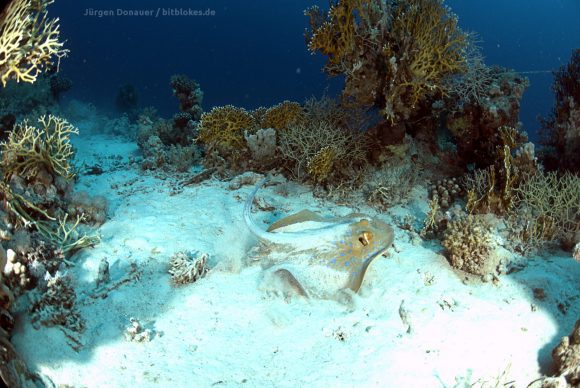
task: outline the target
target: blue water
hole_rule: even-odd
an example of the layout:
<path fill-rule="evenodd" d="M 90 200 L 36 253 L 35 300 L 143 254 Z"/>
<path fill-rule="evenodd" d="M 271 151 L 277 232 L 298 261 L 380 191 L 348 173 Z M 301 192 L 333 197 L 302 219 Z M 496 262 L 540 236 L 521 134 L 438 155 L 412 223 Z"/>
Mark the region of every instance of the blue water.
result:
<path fill-rule="evenodd" d="M 162 115 L 168 116 L 177 111 L 177 102 L 172 96 L 169 80 L 172 74 L 183 73 L 198 81 L 205 93 L 204 110 L 219 105 L 230 104 L 251 108 L 263 105 L 271 105 L 286 99 L 300 101 L 314 95 L 319 96 L 326 90 L 331 94 L 337 94 L 342 86 L 339 79 L 330 80 L 320 71 L 326 59 L 319 55 L 312 55 L 306 50 L 303 33 L 308 21 L 302 10 L 315 3 L 326 9 L 328 2 L 319 0 L 234 1 L 218 0 L 194 1 L 177 0 L 159 1 L 144 0 L 139 2 L 111 0 L 58 0 L 51 8 L 52 15 L 60 16 L 62 32 L 72 53 L 62 62 L 61 71 L 76 84 L 67 97 L 92 101 L 102 109 L 114 110 L 114 100 L 120 86 L 129 83 L 138 89 L 141 106 L 155 106 Z M 576 0 L 503 0 L 475 1 L 453 0 L 448 3 L 460 19 L 461 26 L 466 30 L 478 32 L 488 64 L 497 64 L 525 72 L 540 72 L 526 75 L 530 78 L 531 86 L 523 97 L 521 116 L 525 128 L 532 136 L 538 128 L 537 114 L 547 115 L 553 103 L 551 72 L 569 60 L 572 49 L 580 46 L 580 3 Z M 160 6 L 215 10 L 215 16 L 102 16 L 84 16 L 86 9 L 110 10 L 125 9 L 152 9 L 155 14 Z"/>

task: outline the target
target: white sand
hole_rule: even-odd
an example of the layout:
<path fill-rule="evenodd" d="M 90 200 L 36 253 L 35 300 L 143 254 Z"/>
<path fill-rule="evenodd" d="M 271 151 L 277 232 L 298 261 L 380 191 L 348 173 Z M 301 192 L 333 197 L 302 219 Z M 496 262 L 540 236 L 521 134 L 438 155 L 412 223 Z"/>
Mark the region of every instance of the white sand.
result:
<path fill-rule="evenodd" d="M 87 322 L 87 330 L 75 339 L 82 345 L 75 351 L 74 341 L 57 328 L 33 329 L 26 314 L 19 315 L 13 343 L 31 367 L 50 377 L 55 383 L 89 387 L 218 386 L 350 386 L 449 387 L 466 383 L 514 382 L 520 388 L 549 370 L 551 350 L 562 335 L 567 335 L 580 315 L 580 265 L 564 254 L 530 259 L 522 271 L 501 277 L 499 285 L 471 281 L 467 285 L 450 267 L 437 244 L 424 242 L 422 247 L 411 244 L 407 231 L 396 229 L 396 251 L 391 248 L 389 257 L 377 259 L 371 266 L 353 309 L 333 301 L 294 298 L 289 302 L 259 292 L 260 264 L 246 265 L 246 252 L 256 244 L 243 223 L 242 205 L 252 187 L 229 191 L 226 183 L 210 180 L 175 193 L 176 179 L 154 179 L 126 166 L 128 156 L 137 155 L 136 145 L 113 138 L 88 136 L 74 140 L 78 148 L 78 160 L 104 165 L 105 174 L 82 176 L 76 189 L 107 196 L 110 204 L 110 218 L 100 229 L 102 243 L 73 257 L 77 265 L 68 271 L 75 277 L 79 309 Z M 167 269 L 170 256 L 180 250 L 208 252 L 211 272 L 198 282 L 177 288 L 171 286 Z M 306 187 L 294 199 L 275 195 L 271 187 L 262 189 L 258 195 L 285 214 L 305 208 L 340 214 L 348 213 L 348 209 L 315 199 Z M 103 257 L 110 261 L 112 284 L 128 274 L 131 261 L 137 264 L 139 277 L 110 292 L 106 299 L 93 299 L 98 264 Z M 150 342 L 139 343 L 126 341 L 124 334 L 132 316 L 155 333 Z M 407 206 L 392 211 L 412 213 L 410 209 L 425 209 L 427 202 L 419 198 Z M 413 328 L 409 335 L 398 313 L 402 300 Z M 547 296 L 544 301 L 533 300 L 532 288 L 543 287 Z M 259 221 L 273 216 L 257 211 L 253 217 Z M 557 308 L 558 302 L 568 306 L 565 316 Z M 361 205 L 359 210 L 375 215 L 373 210 Z M 390 223 L 390 215 L 382 214 L 380 218 Z M 114 164 L 123 168 L 108 171 Z M 420 220 L 425 215 L 414 210 Z"/>

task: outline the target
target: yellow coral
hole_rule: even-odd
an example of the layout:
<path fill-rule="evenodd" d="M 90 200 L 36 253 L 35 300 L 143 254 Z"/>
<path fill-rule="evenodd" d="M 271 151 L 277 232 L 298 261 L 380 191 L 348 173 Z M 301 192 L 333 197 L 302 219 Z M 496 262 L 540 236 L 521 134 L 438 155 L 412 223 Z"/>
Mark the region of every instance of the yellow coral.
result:
<path fill-rule="evenodd" d="M 74 174 L 71 170 L 69 162 L 74 153 L 70 140 L 70 135 L 78 134 L 78 130 L 65 120 L 61 118 L 50 115 L 40 117 L 38 120 L 40 127 L 29 125 L 27 119 L 15 126 L 14 130 L 10 132 L 8 139 L 0 144 L 2 155 L 1 165 L 6 179 L 15 174 L 28 178 L 34 177 L 38 173 L 40 168 L 45 168 L 47 172 L 61 176 L 67 179 L 73 178 Z"/>
<path fill-rule="evenodd" d="M 269 108 L 263 107 L 265 106 L 260 106 L 252 111 L 251 113 L 257 123 L 261 123 L 264 116 L 265 115 Z"/>
<path fill-rule="evenodd" d="M 336 65 L 340 63 L 344 57 L 352 51 L 354 44 L 354 39 L 356 28 L 356 14 L 366 5 L 370 4 L 372 0 L 341 0 L 335 2 L 331 7 L 327 14 L 324 16 L 319 7 L 313 6 L 305 11 L 305 15 L 309 17 L 309 21 L 311 29 L 311 33 L 307 34 L 308 48 L 313 53 L 319 51 L 329 57 L 329 65 Z"/>
<path fill-rule="evenodd" d="M 69 51 L 63 49 L 63 43 L 59 41 L 60 33 L 58 19 L 48 19 L 46 7 L 54 0 L 11 0 L 0 15 L 0 79 L 4 87 L 9 79 L 31 83 L 35 81 L 42 69 L 51 64 L 54 56 L 59 60 Z"/>
<path fill-rule="evenodd" d="M 420 101 L 436 93 L 446 93 L 445 76 L 465 70 L 464 49 L 466 45 L 466 35 L 457 27 L 457 18 L 443 4 L 442 0 L 406 0 L 391 2 L 380 0 L 333 0 L 329 11 L 325 14 L 316 6 L 304 12 L 310 19 L 310 29 L 306 35 L 309 51 L 325 54 L 329 58 L 324 69 L 331 75 L 345 75 L 344 103 L 362 106 L 378 105 L 382 115 L 393 122 L 410 117 Z"/>
<path fill-rule="evenodd" d="M 299 121 L 303 114 L 302 108 L 300 104 L 296 102 L 285 101 L 266 110 L 262 116 L 260 122 L 260 128 L 273 128 L 277 130 L 282 130 L 286 129 L 291 125 Z"/>
<path fill-rule="evenodd" d="M 411 87 L 413 103 L 417 103 L 424 96 L 435 91 L 445 91 L 441 82 L 444 76 L 455 73 L 464 71 L 466 67 L 464 55 L 464 49 L 467 44 L 466 36 L 457 25 L 457 18 L 453 16 L 440 0 L 417 0 L 412 2 L 402 2 L 395 12 L 393 20 L 392 34 L 397 37 L 404 47 L 404 51 L 410 55 L 410 79 L 400 85 L 404 87 Z"/>
<path fill-rule="evenodd" d="M 245 147 L 244 130 L 252 130 L 256 128 L 256 121 L 252 114 L 242 108 L 238 108 L 227 104 L 226 106 L 216 107 L 202 115 L 199 127 L 199 140 L 207 144 L 220 146 L 228 149 L 237 148 L 241 148 Z"/>
<path fill-rule="evenodd" d="M 336 158 L 336 150 L 332 147 L 328 146 L 323 148 L 314 155 L 309 161 L 307 165 L 307 170 L 310 175 L 315 181 L 319 183 L 325 181 L 329 176 L 332 170 L 333 165 Z"/>

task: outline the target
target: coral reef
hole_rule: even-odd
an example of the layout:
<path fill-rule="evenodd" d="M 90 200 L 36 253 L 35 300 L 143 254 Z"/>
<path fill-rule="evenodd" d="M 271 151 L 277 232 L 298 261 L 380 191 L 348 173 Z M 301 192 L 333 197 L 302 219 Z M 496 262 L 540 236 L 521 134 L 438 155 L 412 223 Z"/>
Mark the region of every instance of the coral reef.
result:
<path fill-rule="evenodd" d="M 51 115 L 40 117 L 40 128 L 29 125 L 27 121 L 17 125 L 9 135 L 8 139 L 1 144 L 1 160 L 0 165 L 4 178 L 0 185 L 0 196 L 3 200 L 1 209 L 7 213 L 6 229 L 11 233 L 21 230 L 33 230 L 40 235 L 43 240 L 52 245 L 56 245 L 67 254 L 98 242 L 98 237 L 80 233 L 80 223 L 85 221 L 85 214 L 76 214 L 71 220 L 66 210 L 66 197 L 72 190 L 74 173 L 70 163 L 74 152 L 70 140 L 70 135 L 78 133 L 76 129 L 65 120 Z"/>
<path fill-rule="evenodd" d="M 18 175 L 28 179 L 34 176 L 38 176 L 43 171 L 69 179 L 74 177 L 69 161 L 73 154 L 73 149 L 70 143 L 70 135 L 78 134 L 78 130 L 64 119 L 49 115 L 38 118 L 39 127 L 29 125 L 27 120 L 15 126 L 14 130 L 10 133 L 8 139 L 0 144 L 2 154 L 2 158 L 0 166 L 3 170 L 5 179 L 9 179 L 12 175 Z"/>
<path fill-rule="evenodd" d="M 262 166 L 266 166 L 273 162 L 275 158 L 277 149 L 277 131 L 273 128 L 263 128 L 258 130 L 257 130 L 255 134 L 250 134 L 246 133 L 244 137 L 251 154 L 252 159 Z"/>
<path fill-rule="evenodd" d="M 452 178 L 445 178 L 432 183 L 428 180 L 427 182 L 430 193 L 430 198 L 438 203 L 439 207 L 443 209 L 448 209 L 455 199 L 462 195 L 464 191 L 459 180 L 455 177 Z"/>
<path fill-rule="evenodd" d="M 512 239 L 517 245 L 520 252 L 527 253 L 532 252 L 552 242 L 560 242 L 560 247 L 570 251 L 580 240 L 580 177 L 569 173 L 560 176 L 553 172 L 544 173 L 540 171 L 527 177 L 514 189 L 515 199 L 515 205 L 508 217 Z"/>
<path fill-rule="evenodd" d="M 197 135 L 198 123 L 203 112 L 202 107 L 203 93 L 198 83 L 184 75 L 173 75 L 170 82 L 173 92 L 179 101 L 179 106 L 180 112 L 175 114 L 172 119 L 164 125 L 159 127 L 158 133 L 160 138 L 165 145 L 177 145 L 187 147 L 191 145 Z"/>
<path fill-rule="evenodd" d="M 414 166 L 407 164 L 402 164 L 396 165 L 387 163 L 379 169 L 366 177 L 363 185 L 363 189 L 366 194 L 368 203 L 383 211 L 395 205 L 406 203 L 410 193 L 417 181 L 418 175 Z"/>
<path fill-rule="evenodd" d="M 447 99 L 449 110 L 445 117 L 446 127 L 451 134 L 456 145 L 458 164 L 465 165 L 472 163 L 480 168 L 484 168 L 494 163 L 496 155 L 496 148 L 501 142 L 499 131 L 503 127 L 517 128 L 521 97 L 529 84 L 527 78 L 523 77 L 512 71 L 497 67 L 471 70 L 480 73 L 484 73 L 486 78 L 481 85 L 473 86 L 468 86 L 477 75 L 467 78 L 458 78 Z M 525 135 L 518 133 L 517 144 L 526 141 Z M 475 66 L 482 67 L 486 65 L 480 64 Z"/>
<path fill-rule="evenodd" d="M 227 104 L 226 106 L 216 107 L 202 115 L 199 130 L 199 140 L 207 145 L 216 147 L 233 152 L 243 149 L 245 145 L 244 135 L 244 131 L 254 131 L 257 127 L 257 123 L 253 115 L 249 112 L 242 108 L 238 108 Z"/>
<path fill-rule="evenodd" d="M 301 105 L 297 102 L 285 101 L 269 108 L 263 112 L 259 111 L 255 113 L 260 128 L 272 128 L 278 131 L 287 129 L 292 125 L 297 123 L 302 118 L 303 112 Z"/>
<path fill-rule="evenodd" d="M 71 278 L 57 273 L 54 277 L 49 277 L 46 292 L 39 297 L 33 299 L 30 308 L 31 317 L 33 326 L 38 329 L 41 325 L 49 327 L 56 326 L 61 326 L 75 332 L 83 332 L 85 327 L 85 322 L 78 311 L 75 306 L 76 296 L 74 289 L 71 283 Z"/>
<path fill-rule="evenodd" d="M 159 119 L 153 121 L 151 117 L 147 114 L 142 114 L 138 120 L 138 126 L 137 143 L 142 153 L 143 159 L 140 166 L 144 170 L 161 170 L 169 172 L 186 172 L 199 159 L 200 153 L 198 148 L 186 132 L 175 130 L 170 121 Z M 175 140 L 177 143 L 170 143 Z M 163 137 L 168 143 L 164 142 Z"/>
<path fill-rule="evenodd" d="M 169 263 L 170 267 L 168 271 L 171 276 L 171 282 L 174 286 L 192 283 L 203 277 L 208 272 L 207 261 L 209 257 L 207 253 L 191 252 L 176 252 L 171 258 Z"/>
<path fill-rule="evenodd" d="M 58 19 L 48 17 L 47 8 L 54 0 L 11 0 L 4 8 L 0 14 L 0 79 L 4 87 L 9 79 L 26 82 L 33 83 L 37 77 L 47 66 L 51 65 L 54 57 L 59 60 L 67 54 L 68 50 L 63 49 L 63 44 L 60 40 L 60 33 Z"/>
<path fill-rule="evenodd" d="M 485 275 L 495 272 L 495 268 L 498 263 L 494 254 L 495 243 L 493 239 L 491 228 L 484 215 L 468 215 L 463 217 L 449 222 L 442 244 L 446 249 L 450 263 L 453 267 L 475 275 Z"/>
<path fill-rule="evenodd" d="M 42 387 L 51 385 L 45 384 L 46 380 L 40 378 L 29 370 L 25 363 L 20 357 L 10 342 L 11 334 L 15 326 L 15 320 L 9 311 L 10 305 L 14 298 L 11 291 L 4 285 L 2 277 L 2 271 L 0 271 L 0 382 L 2 386 L 11 387 Z M 7 261 L 6 252 L 0 243 L 0 268 L 3 268 Z"/>
<path fill-rule="evenodd" d="M 7 261 L 3 269 L 4 273 L 9 280 L 11 276 L 15 280 L 14 285 L 9 288 L 13 289 L 20 288 L 25 289 L 30 285 L 31 281 L 30 275 L 28 273 L 27 267 L 25 263 L 18 261 L 17 257 L 16 252 L 9 248 L 6 252 Z"/>
<path fill-rule="evenodd" d="M 174 94 L 179 101 L 179 107 L 180 111 L 188 116 L 189 120 L 199 121 L 203 110 L 201 106 L 203 98 L 203 93 L 198 83 L 184 75 L 172 75 L 170 82 Z"/>
<path fill-rule="evenodd" d="M 27 119 L 35 121 L 38 117 L 59 111 L 59 97 L 73 85 L 65 78 L 61 77 L 57 74 L 50 74 L 46 73 L 36 79 L 34 84 L 9 82 L 4 88 L 0 88 L 0 115 L 3 116 L 13 115 L 15 121 L 21 121 Z"/>
<path fill-rule="evenodd" d="M 14 300 L 14 295 L 12 291 L 5 285 L 4 278 L 4 269 L 8 261 L 8 256 L 7 252 L 0 243 L 0 268 L 2 269 L 0 272 L 0 309 L 5 310 L 9 309 Z"/>
<path fill-rule="evenodd" d="M 296 179 L 302 180 L 308 177 L 317 182 L 321 183 L 333 178 L 339 179 L 342 174 L 348 174 L 352 167 L 358 163 L 364 163 L 365 157 L 364 142 L 361 134 L 354 133 L 343 128 L 336 127 L 325 121 L 307 121 L 293 126 L 279 134 L 279 145 L 281 156 L 286 162 L 288 169 Z"/>
<path fill-rule="evenodd" d="M 567 384 L 571 387 L 580 385 L 580 320 L 578 320 L 570 335 L 563 337 L 561 341 L 553 350 L 552 355 L 556 368 L 558 376 L 564 379 Z M 547 379 L 541 387 L 558 387 L 567 385 L 551 385 L 547 383 L 552 379 Z"/>
<path fill-rule="evenodd" d="M 66 210 L 70 217 L 76 218 L 79 217 L 83 217 L 83 222 L 99 226 L 105 222 L 108 208 L 108 204 L 106 198 L 103 196 L 91 196 L 85 191 L 76 191 L 68 194 L 66 198 L 67 205 Z"/>
<path fill-rule="evenodd" d="M 325 13 L 315 6 L 305 11 L 310 21 L 310 30 L 305 34 L 310 52 L 319 52 L 329 57 L 324 69 L 331 75 L 345 75 L 343 100 L 352 104 L 378 107 L 385 118 L 392 122 L 397 122 L 418 114 L 421 104 L 433 96 L 444 94 L 446 90 L 445 77 L 465 70 L 464 48 L 466 44 L 466 36 L 457 25 L 457 19 L 440 0 L 399 1 L 367 0 L 339 0 L 331 2 L 330 10 Z"/>
<path fill-rule="evenodd" d="M 174 94 L 179 100 L 181 112 L 175 114 L 172 119 L 167 120 L 156 117 L 156 112 L 152 109 L 145 109 L 138 118 L 137 143 L 143 155 L 141 166 L 143 170 L 155 170 L 159 169 L 170 172 L 186 172 L 198 158 L 200 153 L 195 143 L 198 133 L 199 121 L 202 114 L 201 104 L 203 95 L 198 83 L 183 75 L 175 75 L 170 79 Z"/>
<path fill-rule="evenodd" d="M 549 118 L 542 120 L 542 142 L 546 147 L 543 153 L 543 161 L 548 169 L 562 169 L 580 173 L 580 53 L 580 49 L 575 49 L 569 63 L 561 67 L 554 75 L 555 79 L 552 87 L 554 91 L 556 101 L 552 113 Z"/>
<path fill-rule="evenodd" d="M 469 212 L 504 214 L 513 208 L 515 201 L 515 190 L 524 180 L 528 176 L 536 173 L 538 169 L 532 147 L 521 143 L 523 135 L 513 127 L 504 126 L 499 128 L 493 139 L 489 144 L 495 144 L 495 152 L 489 154 L 494 157 L 494 163 L 485 169 L 476 169 L 471 176 L 467 177 L 465 181 L 467 192 L 467 203 L 466 207 Z"/>

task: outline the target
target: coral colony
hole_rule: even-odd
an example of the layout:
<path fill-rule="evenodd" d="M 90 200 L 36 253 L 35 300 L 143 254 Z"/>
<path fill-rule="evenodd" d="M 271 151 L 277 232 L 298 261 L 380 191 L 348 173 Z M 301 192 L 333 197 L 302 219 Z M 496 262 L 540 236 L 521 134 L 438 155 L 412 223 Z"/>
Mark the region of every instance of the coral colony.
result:
<path fill-rule="evenodd" d="M 164 120 L 153 108 L 138 109 L 136 89 L 126 84 L 117 95 L 117 107 L 127 113 L 123 118 L 107 121 L 106 128 L 137 143 L 140 155 L 131 161 L 139 174 L 154 174 L 159 177 L 186 174 L 176 192 L 212 178 L 255 185 L 264 174 L 307 187 L 317 196 L 346 205 L 365 204 L 375 209 L 376 216 L 329 219 L 304 211 L 273 224 L 270 230 L 255 232 L 266 240 L 294 239 L 292 244 L 278 243 L 261 249 L 284 250 L 284 261 L 271 269 L 272 287 L 287 298 L 316 296 L 339 300 L 338 285 L 327 294 L 314 289 L 329 269 L 345 277 L 358 273 L 351 295 L 359 290 L 365 270 L 375 256 L 392 250 L 393 227 L 376 220 L 394 206 L 406 203 L 415 187 L 424 187 L 429 196 L 423 199 L 427 211 L 423 219 L 397 219 L 395 236 L 404 232 L 417 244 L 436 244 L 456 272 L 495 284 L 513 270 L 512 257 L 526 257 L 550 248 L 564 249 L 580 261 L 580 49 L 555 73 L 553 113 L 542 121 L 542 142 L 538 154 L 518 121 L 520 102 L 529 80 L 512 70 L 486 64 L 472 36 L 459 27 L 456 15 L 439 0 L 334 0 L 326 10 L 314 6 L 304 11 L 310 25 L 305 34 L 307 50 L 325 57 L 324 72 L 344 79 L 341 96 L 288 101 L 251 110 L 229 104 L 202 110 L 203 93 L 199 83 L 185 75 L 175 75 L 167 82 L 177 100 L 175 116 Z M 34 327 L 61 327 L 77 351 L 83 347 L 80 338 L 88 325 L 79 306 L 74 274 L 77 254 L 101 243 L 98 229 L 108 218 L 108 199 L 74 189 L 79 177 L 102 174 L 102 166 L 76 166 L 71 138 L 80 133 L 58 108 L 58 95 L 72 86 L 57 74 L 59 62 L 67 56 L 57 19 L 46 12 L 53 0 L 8 0 L 0 13 L 1 142 L 0 147 L 0 246 L 1 280 L 0 377 L 7 386 L 44 386 L 44 382 L 21 359 L 11 342 L 14 306 L 20 301 L 19 319 L 29 319 Z M 212 252 L 180 251 L 166 257 L 166 279 L 175 291 L 199 286 L 214 274 Z M 543 379 L 547 388 L 557 380 L 574 387 L 580 384 L 580 321 L 553 351 L 555 377 Z M 125 276 L 112 276 L 107 258 L 100 257 L 92 293 L 85 298 L 106 298 L 142 277 L 142 269 L 134 262 Z M 156 342 L 158 334 L 134 317 L 126 317 L 124 335 L 129 342 Z M 401 302 L 399 314 L 411 333 L 410 315 Z M 87 9 L 87 16 L 103 17 L 118 11 Z M 265 212 L 269 206 L 252 197 L 246 208 L 249 215 L 253 204 Z M 324 251 L 313 243 L 314 237 L 331 245 Z M 306 255 L 324 255 L 324 261 L 313 263 Z M 368 222 L 380 222 L 381 228 L 371 229 Z"/>

